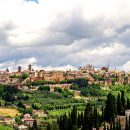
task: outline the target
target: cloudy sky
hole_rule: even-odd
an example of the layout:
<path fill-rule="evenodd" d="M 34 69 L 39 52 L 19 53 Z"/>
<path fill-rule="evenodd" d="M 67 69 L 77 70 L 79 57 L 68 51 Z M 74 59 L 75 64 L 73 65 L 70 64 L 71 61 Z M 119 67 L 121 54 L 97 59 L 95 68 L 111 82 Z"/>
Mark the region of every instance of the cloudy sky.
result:
<path fill-rule="evenodd" d="M 127 70 L 130 70 L 130 0 L 0 0 L 0 69 L 3 69 L 7 67 L 11 69 L 15 69 L 17 65 L 22 65 L 24 67 L 28 64 L 33 64 L 37 68 L 58 68 L 62 69 L 63 68 L 76 67 L 91 63 L 96 67 L 105 66 L 109 64 L 112 67 L 116 67 Z"/>

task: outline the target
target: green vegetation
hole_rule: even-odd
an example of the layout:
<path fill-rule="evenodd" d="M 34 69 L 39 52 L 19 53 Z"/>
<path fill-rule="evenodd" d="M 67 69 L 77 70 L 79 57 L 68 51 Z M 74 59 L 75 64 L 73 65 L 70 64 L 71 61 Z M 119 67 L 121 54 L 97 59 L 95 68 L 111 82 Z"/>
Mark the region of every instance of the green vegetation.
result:
<path fill-rule="evenodd" d="M 107 79 L 103 76 L 95 74 L 90 75 L 96 80 L 103 81 Z"/>
<path fill-rule="evenodd" d="M 58 87 L 55 87 L 54 90 L 56 92 L 60 92 L 61 93 L 62 92 L 62 88 Z"/>
<path fill-rule="evenodd" d="M 115 118 L 117 114 L 117 110 L 118 108 L 116 106 L 116 100 L 113 94 L 111 93 L 109 93 L 107 97 L 107 99 L 105 109 L 104 115 L 106 115 L 104 117 L 106 121 L 110 122 L 114 122 Z"/>
<path fill-rule="evenodd" d="M 28 78 L 29 76 L 29 74 L 27 73 L 23 73 L 25 74 L 22 74 L 20 78 L 23 80 Z"/>
<path fill-rule="evenodd" d="M 56 109 L 60 109 L 69 108 L 71 106 L 81 103 L 83 103 L 83 100 L 77 100 L 73 98 L 73 96 L 68 93 L 66 92 L 68 91 L 63 91 L 62 93 L 56 92 L 50 92 L 40 91 L 36 91 L 38 92 L 34 92 L 28 93 L 29 97 L 30 97 L 29 100 L 26 101 L 26 103 L 33 104 L 33 103 L 37 103 L 40 108 L 40 109 L 51 110 Z"/>
<path fill-rule="evenodd" d="M 84 96 L 106 96 L 108 92 L 109 91 L 104 90 L 98 85 L 94 85 L 83 89 L 81 89 L 81 94 Z"/>
<path fill-rule="evenodd" d="M 18 90 L 15 86 L 5 85 L 0 85 L 0 106 L 3 107 L 14 107 L 18 109 L 21 114 L 29 113 L 32 114 L 33 109 L 38 110 L 44 110 L 48 116 L 43 118 L 39 118 L 34 116 L 34 118 L 44 122 L 47 123 L 49 122 L 47 129 L 53 130 L 54 129 L 59 130 L 63 130 L 63 126 L 64 128 L 65 126 L 64 130 L 72 129 L 79 130 L 77 129 L 85 130 L 90 129 L 92 126 L 92 122 L 90 121 L 93 121 L 93 126 L 98 129 L 103 124 L 105 128 L 105 124 L 102 123 L 106 121 L 114 123 L 112 124 L 114 125 L 118 125 L 118 130 L 119 128 L 120 123 L 114 122 L 114 118 L 118 115 L 124 115 L 125 111 L 125 110 L 130 109 L 130 85 L 114 85 L 115 79 L 113 79 L 113 85 L 109 87 L 111 88 L 105 89 L 99 84 L 96 84 L 88 85 L 88 81 L 84 79 L 80 78 L 82 79 L 69 80 L 63 81 L 58 83 L 72 83 L 71 90 L 65 89 L 63 89 L 59 87 L 58 86 L 54 88 L 54 92 L 50 92 L 50 88 L 48 84 L 56 84 L 56 82 L 50 82 L 42 80 L 33 82 L 33 87 L 39 87 L 39 89 L 35 91 L 22 91 Z M 81 96 L 78 100 L 74 97 L 75 93 L 77 90 L 81 92 Z M 22 123 L 21 122 L 20 120 L 22 116 L 17 115 L 15 119 L 18 124 Z M 28 77 L 29 76 L 24 74 L 23 79 Z M 28 109 L 26 105 L 30 106 Z M 58 117 L 58 123 L 56 123 L 57 119 Z M 72 124 L 67 124 L 69 122 Z M 87 108 L 86 106 L 87 103 Z M 36 121 L 35 124 L 36 126 Z"/>
<path fill-rule="evenodd" d="M 13 129 L 7 126 L 0 125 L 0 130 L 13 130 Z"/>
<path fill-rule="evenodd" d="M 103 127 L 104 130 L 106 130 L 106 126 L 108 129 L 115 130 L 121 130 L 121 123 L 119 119 L 118 121 L 117 115 L 125 115 L 124 110 L 127 109 L 130 104 L 126 104 L 129 103 L 130 103 L 130 102 L 126 102 L 125 98 L 125 94 L 122 90 L 122 92 L 118 94 L 120 95 L 121 93 L 121 97 L 119 100 L 119 97 L 116 97 L 110 92 L 107 97 L 105 108 L 102 105 L 102 108 L 97 107 L 93 106 L 92 105 L 91 103 L 87 103 L 87 104 L 84 110 L 80 112 L 78 111 L 77 107 L 74 106 L 72 110 L 68 112 L 68 114 L 65 113 L 64 115 L 60 116 L 57 120 L 57 122 L 53 122 L 48 124 L 47 129 L 52 130 L 56 128 L 58 128 L 55 130 L 80 130 L 91 130 L 92 128 L 96 128 L 96 130 L 99 130 L 100 127 Z M 126 129 L 124 130 L 129 130 L 130 128 L 130 122 L 128 122 L 127 116 L 126 118 Z M 117 106 L 120 106 L 122 104 L 123 111 Z M 114 119 L 117 118 L 117 120 Z M 107 121 L 107 125 L 106 123 Z"/>
<path fill-rule="evenodd" d="M 12 75 L 8 77 L 11 78 L 18 78 L 23 80 L 28 78 L 29 76 L 29 74 L 28 73 L 24 73 L 20 75 Z"/>
<path fill-rule="evenodd" d="M 88 97 L 91 96 L 95 97 L 96 96 L 98 97 L 107 96 L 108 93 L 111 92 L 116 96 L 117 96 L 119 92 L 124 91 L 127 97 L 130 98 L 130 86 L 129 84 L 125 85 L 115 85 L 115 80 L 117 79 L 113 78 L 113 85 L 109 87 L 111 88 L 105 90 L 105 89 L 102 88 L 104 87 L 99 84 L 85 85 L 87 86 L 81 87 L 81 85 L 73 82 L 72 87 L 71 85 L 71 89 L 81 91 L 81 95 L 84 96 Z"/>
<path fill-rule="evenodd" d="M 81 86 L 77 84 L 73 84 L 71 87 L 71 89 L 76 90 L 77 90 L 81 91 L 81 95 L 84 96 L 88 97 L 91 96 L 107 96 L 107 95 L 109 91 L 107 90 L 103 90 L 101 86 L 97 84 L 88 85 L 85 87 L 79 87 Z"/>
<path fill-rule="evenodd" d="M 38 90 L 43 91 L 50 91 L 50 87 L 49 86 L 45 86 L 44 85 L 40 86 Z"/>
<path fill-rule="evenodd" d="M 74 91 L 65 89 L 60 89 L 62 88 L 57 87 L 54 92 L 49 92 L 50 88 L 47 86 L 41 85 L 37 91 L 32 91 L 24 92 L 19 90 L 14 86 L 6 85 L 1 85 L 0 90 L 1 95 L 0 95 L 2 99 L 0 103 L 1 103 L 1 107 L 12 108 L 16 107 L 21 114 L 22 112 L 22 115 L 18 115 L 17 115 L 15 119 L 17 124 L 20 124 L 23 113 L 24 114 L 28 113 L 32 115 L 32 113 L 33 109 L 38 110 L 44 110 L 47 114 L 48 116 L 44 118 L 40 118 L 41 121 L 48 122 L 56 121 L 57 118 L 65 113 L 69 113 L 71 110 L 73 106 L 81 107 L 80 108 L 82 111 L 85 104 L 84 100 L 80 99 L 78 99 L 78 100 L 74 98 Z M 26 103 L 29 107 L 30 105 L 30 108 L 26 108 Z M 39 117 L 33 117 L 37 119 Z"/>
<path fill-rule="evenodd" d="M 11 102 L 15 100 L 15 96 L 19 91 L 16 87 L 7 85 L 7 86 L 2 87 L 1 90 L 2 92 L 3 91 L 2 95 L 2 99 L 6 100 L 7 102 Z M 2 90 L 2 89 L 3 89 L 4 90 Z"/>
<path fill-rule="evenodd" d="M 20 78 L 22 76 L 18 75 L 13 75 L 9 76 L 9 78 Z"/>

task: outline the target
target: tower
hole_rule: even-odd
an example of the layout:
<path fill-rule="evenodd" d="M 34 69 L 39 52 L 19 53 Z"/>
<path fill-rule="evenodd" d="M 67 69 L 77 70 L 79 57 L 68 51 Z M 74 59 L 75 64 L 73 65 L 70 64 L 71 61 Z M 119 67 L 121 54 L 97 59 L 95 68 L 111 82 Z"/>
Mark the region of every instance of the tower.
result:
<path fill-rule="evenodd" d="M 22 68 L 21 70 L 21 66 L 18 66 L 18 72 L 21 72 Z"/>
<path fill-rule="evenodd" d="M 31 71 L 32 71 L 32 65 L 28 65 L 28 70 Z"/>
<path fill-rule="evenodd" d="M 7 67 L 6 72 L 9 73 L 9 69 Z"/>

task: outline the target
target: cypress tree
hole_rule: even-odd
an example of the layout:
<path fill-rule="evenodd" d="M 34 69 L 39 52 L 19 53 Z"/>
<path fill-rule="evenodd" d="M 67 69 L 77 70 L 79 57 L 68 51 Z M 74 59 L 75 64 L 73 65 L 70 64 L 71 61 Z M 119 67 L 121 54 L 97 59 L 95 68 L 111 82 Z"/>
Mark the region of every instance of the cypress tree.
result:
<path fill-rule="evenodd" d="M 128 97 L 127 100 L 127 109 L 130 109 L 130 101 Z"/>
<path fill-rule="evenodd" d="M 96 129 L 97 119 L 97 109 L 94 107 L 93 120 L 93 125 Z"/>
<path fill-rule="evenodd" d="M 71 130 L 73 125 L 72 122 L 71 113 L 69 112 L 68 125 L 68 130 Z"/>
<path fill-rule="evenodd" d="M 92 120 L 92 107 L 90 103 L 88 103 L 85 109 L 84 116 L 83 125 L 82 130 L 91 130 L 93 126 L 92 123 L 93 125 Z"/>
<path fill-rule="evenodd" d="M 64 114 L 63 117 L 63 124 L 62 122 L 63 128 L 64 130 L 68 130 L 68 119 L 66 114 Z"/>
<path fill-rule="evenodd" d="M 82 114 L 82 112 L 80 115 L 78 112 L 78 128 L 81 128 L 82 122 L 82 117 L 83 119 Z"/>
<path fill-rule="evenodd" d="M 117 116 L 117 114 L 116 110 L 117 112 L 116 108 L 116 103 L 114 95 L 111 93 L 109 93 L 107 99 L 105 109 L 105 120 L 109 122 L 116 120 L 115 119 L 116 114 Z"/>
<path fill-rule="evenodd" d="M 81 116 L 81 125 L 83 125 L 84 119 L 84 115 L 82 111 Z"/>
<path fill-rule="evenodd" d="M 123 113 L 125 116 L 125 95 L 123 90 L 121 93 L 121 100 L 123 108 Z"/>
<path fill-rule="evenodd" d="M 64 126 L 63 116 L 62 116 L 58 119 L 59 129 L 62 130 Z"/>
<path fill-rule="evenodd" d="M 97 108 L 94 107 L 93 118 L 93 124 L 94 128 L 96 128 L 98 130 L 99 128 L 99 123 L 100 125 L 99 120 L 97 109 Z"/>
<path fill-rule="evenodd" d="M 74 106 L 72 111 L 71 114 L 72 124 L 76 126 L 78 126 L 77 115 L 77 110 L 76 106 Z"/>
<path fill-rule="evenodd" d="M 119 93 L 118 92 L 117 103 L 117 114 L 119 115 L 123 115 L 123 110 L 124 112 L 123 108 L 121 98 Z"/>

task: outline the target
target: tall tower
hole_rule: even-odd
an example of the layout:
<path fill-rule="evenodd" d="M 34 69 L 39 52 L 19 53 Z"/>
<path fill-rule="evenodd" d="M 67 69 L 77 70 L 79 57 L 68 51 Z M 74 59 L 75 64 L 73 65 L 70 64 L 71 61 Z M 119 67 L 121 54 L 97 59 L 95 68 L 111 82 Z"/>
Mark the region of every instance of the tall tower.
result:
<path fill-rule="evenodd" d="M 21 72 L 22 68 L 21 70 L 21 66 L 18 66 L 18 72 Z"/>
<path fill-rule="evenodd" d="M 31 71 L 32 71 L 32 65 L 28 65 L 28 70 Z"/>
<path fill-rule="evenodd" d="M 9 69 L 7 67 L 6 72 L 7 73 L 9 73 Z"/>

